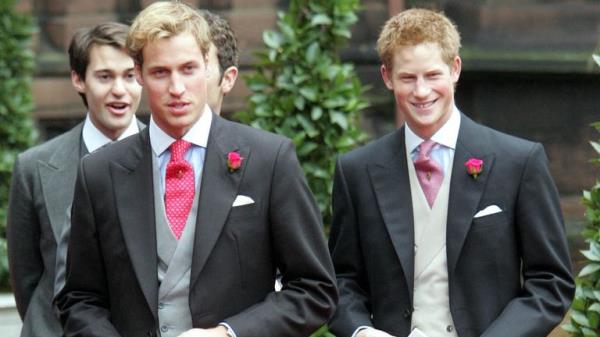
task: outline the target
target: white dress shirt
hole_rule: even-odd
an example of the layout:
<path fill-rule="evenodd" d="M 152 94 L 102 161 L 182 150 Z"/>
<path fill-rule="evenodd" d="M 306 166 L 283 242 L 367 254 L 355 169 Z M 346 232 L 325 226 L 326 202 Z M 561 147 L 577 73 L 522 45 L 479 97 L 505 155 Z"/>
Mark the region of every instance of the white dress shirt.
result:
<path fill-rule="evenodd" d="M 433 148 L 430 155 L 442 168 L 445 175 L 451 169 L 459 131 L 461 117 L 460 112 L 455 106 L 449 119 L 430 139 L 437 143 Z M 413 161 L 417 159 L 419 150 L 419 146 L 424 140 L 413 132 L 407 124 L 405 126 L 405 144 L 407 153 L 410 153 Z"/>
<path fill-rule="evenodd" d="M 206 150 L 213 114 L 208 105 L 205 105 L 204 109 L 200 118 L 192 126 L 181 139 L 182 139 L 192 144 L 191 148 L 186 153 L 184 157 L 193 167 L 194 173 L 196 193 L 199 193 L 199 183 L 204 162 Z M 157 158 L 159 166 L 161 178 L 161 190 L 164 197 L 165 189 L 166 168 L 171 156 L 169 147 L 177 140 L 161 130 L 151 116 L 149 127 L 150 141 L 153 153 Z"/>
<path fill-rule="evenodd" d="M 101 132 L 93 123 L 90 118 L 88 113 L 85 120 L 82 132 L 82 137 L 85 145 L 89 153 L 93 152 L 99 148 L 113 141 Z M 117 140 L 121 140 L 127 137 L 138 133 L 139 131 L 137 120 L 134 115 L 129 125 L 125 131 L 119 136 Z"/>

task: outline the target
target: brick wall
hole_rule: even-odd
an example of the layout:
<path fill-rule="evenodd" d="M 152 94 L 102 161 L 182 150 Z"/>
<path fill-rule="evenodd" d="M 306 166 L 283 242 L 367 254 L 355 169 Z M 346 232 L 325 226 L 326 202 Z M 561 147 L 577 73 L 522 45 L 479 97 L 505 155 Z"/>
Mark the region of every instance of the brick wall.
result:
<path fill-rule="evenodd" d="M 553 175 L 565 200 L 576 200 L 582 189 L 592 185 L 600 174 L 600 170 L 586 163 L 594 154 L 587 142 L 592 138 L 599 138 L 588 125 L 591 121 L 600 119 L 600 108 L 596 98 L 600 88 L 600 76 L 585 58 L 593 50 L 600 32 L 600 3 L 572 0 L 548 4 L 541 0 L 505 1 L 488 1 L 482 6 L 480 1 L 434 1 L 405 1 L 408 6 L 418 3 L 442 9 L 456 21 L 464 38 L 463 71 L 457 96 L 460 108 L 475 119 L 498 129 L 544 143 L 549 156 Z M 82 118 L 84 113 L 80 98 L 71 87 L 65 49 L 75 28 L 108 20 L 128 21 L 152 0 L 19 0 L 17 9 L 35 16 L 39 29 L 33 40 L 38 60 L 38 69 L 33 87 L 36 106 L 35 114 L 42 136 L 47 137 L 63 131 Z M 393 99 L 381 83 L 374 44 L 380 28 L 388 17 L 389 4 L 387 0 L 364 0 L 350 45 L 342 53 L 342 58 L 354 63 L 364 83 L 372 87 L 368 94 L 372 107 L 363 113 L 363 126 L 374 138 L 395 128 Z M 233 91 L 224 101 L 223 113 L 228 115 L 243 108 L 249 92 L 242 79 L 252 68 L 252 52 L 262 46 L 262 31 L 275 26 L 277 10 L 285 7 L 286 0 L 187 0 L 189 4 L 215 11 L 228 19 L 236 33 L 241 51 L 241 75 Z M 582 208 L 572 201 L 575 206 L 564 206 L 568 218 L 582 219 Z M 143 102 L 139 115 L 148 117 L 148 106 Z M 479 48 L 486 52 L 496 48 L 498 53 L 470 53 Z M 569 59 L 575 52 L 585 59 Z"/>

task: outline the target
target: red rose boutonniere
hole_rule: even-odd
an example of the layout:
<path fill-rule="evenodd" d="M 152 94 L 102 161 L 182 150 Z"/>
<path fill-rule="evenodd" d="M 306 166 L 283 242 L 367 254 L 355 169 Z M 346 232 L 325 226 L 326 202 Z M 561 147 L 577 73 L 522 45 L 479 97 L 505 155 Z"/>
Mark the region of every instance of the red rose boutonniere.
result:
<path fill-rule="evenodd" d="M 227 154 L 227 166 L 230 172 L 233 172 L 239 169 L 241 166 L 244 158 L 237 152 L 232 151 Z"/>
<path fill-rule="evenodd" d="M 475 180 L 481 172 L 483 167 L 483 160 L 476 158 L 471 158 L 465 162 L 464 165 L 465 165 L 467 169 L 467 173 L 473 177 Z"/>

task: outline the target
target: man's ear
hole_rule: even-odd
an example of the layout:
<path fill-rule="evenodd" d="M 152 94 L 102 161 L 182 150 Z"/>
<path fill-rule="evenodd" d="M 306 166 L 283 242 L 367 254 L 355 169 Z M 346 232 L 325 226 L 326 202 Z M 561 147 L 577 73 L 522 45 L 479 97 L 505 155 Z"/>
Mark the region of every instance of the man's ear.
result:
<path fill-rule="evenodd" d="M 393 73 L 392 75 L 392 70 L 387 68 L 383 63 L 380 68 L 380 72 L 383 80 L 386 86 L 389 90 L 393 90 L 393 84 L 392 79 Z"/>
<path fill-rule="evenodd" d="M 453 79 L 453 83 L 457 83 L 459 79 L 461 71 L 462 62 L 460 57 L 456 56 L 452 63 L 451 68 L 450 66 L 452 81 Z"/>
<path fill-rule="evenodd" d="M 82 94 L 85 94 L 85 82 L 73 69 L 71 72 L 71 81 L 73 86 L 76 90 L 78 92 Z"/>
<path fill-rule="evenodd" d="M 223 76 L 221 82 L 221 90 L 223 94 L 224 95 L 230 92 L 234 86 L 236 80 L 238 76 L 238 68 L 234 66 L 230 66 L 224 71 Z"/>
<path fill-rule="evenodd" d="M 134 72 L 136 80 L 140 86 L 143 86 L 143 80 L 141 66 L 140 64 L 136 63 L 134 67 Z"/>

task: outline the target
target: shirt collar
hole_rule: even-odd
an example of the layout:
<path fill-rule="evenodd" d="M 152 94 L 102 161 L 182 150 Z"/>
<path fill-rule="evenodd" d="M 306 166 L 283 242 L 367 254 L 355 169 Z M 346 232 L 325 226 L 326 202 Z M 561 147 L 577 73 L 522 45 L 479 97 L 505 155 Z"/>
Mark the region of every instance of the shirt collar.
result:
<path fill-rule="evenodd" d="M 89 153 L 93 152 L 99 148 L 113 141 L 101 132 L 93 123 L 90 118 L 89 113 L 86 116 L 82 132 L 82 137 L 85 145 Z M 122 134 L 118 137 L 117 141 L 125 138 L 139 132 L 138 124 L 135 115 L 134 115 L 129 125 Z"/>
<path fill-rule="evenodd" d="M 198 146 L 206 148 L 207 146 L 209 134 L 213 116 L 212 110 L 206 103 L 200 117 L 185 134 L 182 139 Z M 151 115 L 149 126 L 150 140 L 152 149 L 155 155 L 159 156 L 170 147 L 169 146 L 176 140 L 165 132 L 156 124 Z"/>
<path fill-rule="evenodd" d="M 455 105 L 449 120 L 430 138 L 434 141 L 439 144 L 443 145 L 448 148 L 455 149 L 460 127 L 461 116 L 460 112 Z M 424 140 L 413 132 L 407 124 L 405 124 L 405 137 L 406 149 L 409 154 L 413 152 Z"/>

